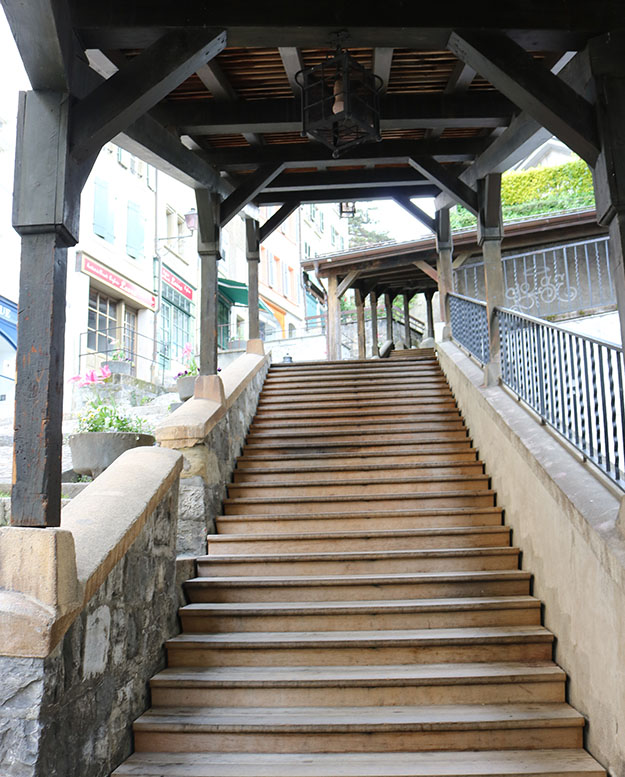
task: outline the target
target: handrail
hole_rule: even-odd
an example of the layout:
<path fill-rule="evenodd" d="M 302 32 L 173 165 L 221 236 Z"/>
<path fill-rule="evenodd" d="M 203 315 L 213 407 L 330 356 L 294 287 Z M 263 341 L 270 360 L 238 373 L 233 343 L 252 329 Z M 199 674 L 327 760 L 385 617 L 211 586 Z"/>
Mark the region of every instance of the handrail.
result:
<path fill-rule="evenodd" d="M 486 303 L 460 295 L 449 293 L 448 301 L 452 338 L 467 350 L 483 365 L 487 364 L 490 359 L 490 346 Z"/>

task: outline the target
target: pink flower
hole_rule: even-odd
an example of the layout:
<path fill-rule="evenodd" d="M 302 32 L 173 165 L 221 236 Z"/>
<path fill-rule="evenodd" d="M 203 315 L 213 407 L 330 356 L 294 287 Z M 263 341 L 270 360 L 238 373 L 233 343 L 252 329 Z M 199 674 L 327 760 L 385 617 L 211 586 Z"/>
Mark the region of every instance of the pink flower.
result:
<path fill-rule="evenodd" d="M 110 369 L 107 365 L 103 365 L 105 366 L 102 366 L 100 371 L 101 375 L 101 378 L 104 380 L 108 379 L 111 375 L 112 374 Z"/>
<path fill-rule="evenodd" d="M 188 342 L 183 346 L 182 357 L 183 359 L 191 357 L 192 353 L 192 348 L 191 344 Z"/>

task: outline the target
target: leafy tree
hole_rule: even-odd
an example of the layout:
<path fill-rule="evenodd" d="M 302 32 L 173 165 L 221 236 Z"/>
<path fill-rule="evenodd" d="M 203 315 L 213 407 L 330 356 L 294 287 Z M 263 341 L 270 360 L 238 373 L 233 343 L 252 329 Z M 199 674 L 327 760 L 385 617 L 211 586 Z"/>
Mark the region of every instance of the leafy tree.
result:
<path fill-rule="evenodd" d="M 386 229 L 384 229 L 377 220 L 375 210 L 359 203 L 356 207 L 356 212 L 354 216 L 349 219 L 349 242 L 350 248 L 366 247 L 390 241 L 392 238 Z"/>
<path fill-rule="evenodd" d="M 538 168 L 522 171 L 505 173 L 502 177 L 502 210 L 504 221 L 509 222 L 529 217 L 562 212 L 579 208 L 594 208 L 594 197 L 591 171 L 585 163 L 580 159 L 557 166 Z M 462 207 L 456 206 L 450 212 L 452 229 L 460 229 L 475 226 L 476 218 Z"/>

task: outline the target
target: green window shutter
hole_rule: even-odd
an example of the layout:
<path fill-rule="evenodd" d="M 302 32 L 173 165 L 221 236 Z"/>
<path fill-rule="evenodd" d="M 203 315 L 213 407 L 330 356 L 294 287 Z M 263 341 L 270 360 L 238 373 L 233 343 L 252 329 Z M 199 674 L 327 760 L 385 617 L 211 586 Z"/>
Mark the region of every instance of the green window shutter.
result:
<path fill-rule="evenodd" d="M 133 258 L 137 259 L 143 256 L 144 246 L 144 232 L 143 221 L 140 206 L 136 203 L 129 201 L 127 208 L 127 254 Z"/>
<path fill-rule="evenodd" d="M 94 212 L 93 229 L 95 234 L 101 237 L 110 243 L 114 243 L 114 215 L 110 199 L 108 182 L 96 178 L 94 186 Z"/>

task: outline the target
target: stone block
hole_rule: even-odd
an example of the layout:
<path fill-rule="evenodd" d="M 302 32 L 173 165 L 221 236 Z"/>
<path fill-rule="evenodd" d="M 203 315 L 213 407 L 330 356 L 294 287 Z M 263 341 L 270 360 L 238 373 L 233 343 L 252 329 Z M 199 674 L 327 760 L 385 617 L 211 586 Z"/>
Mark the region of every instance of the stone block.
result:
<path fill-rule="evenodd" d="M 108 606 L 102 605 L 93 612 L 88 614 L 86 623 L 82 678 L 87 679 L 99 675 L 104 672 L 108 660 L 110 644 L 111 620 L 111 614 Z"/>

